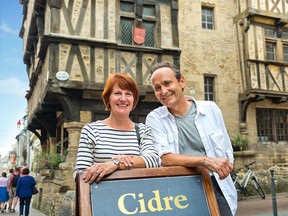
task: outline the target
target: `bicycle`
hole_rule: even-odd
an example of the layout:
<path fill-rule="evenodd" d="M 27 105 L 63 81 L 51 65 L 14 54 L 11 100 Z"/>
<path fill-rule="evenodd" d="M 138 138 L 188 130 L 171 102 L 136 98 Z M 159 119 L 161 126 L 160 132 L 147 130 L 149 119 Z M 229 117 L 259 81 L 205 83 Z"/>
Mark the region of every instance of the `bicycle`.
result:
<path fill-rule="evenodd" d="M 260 184 L 257 178 L 251 169 L 250 166 L 254 164 L 257 161 L 253 161 L 253 162 L 247 165 L 244 165 L 244 167 L 238 169 L 231 172 L 231 176 L 232 178 L 237 191 L 238 199 L 238 200 L 241 199 L 242 201 L 242 197 L 243 193 L 246 197 L 247 195 L 247 185 L 250 179 L 252 180 L 256 190 L 263 200 L 264 198 L 265 200 L 265 195 L 264 191 L 260 185 Z M 238 172 L 242 169 L 246 169 L 247 171 L 242 179 L 239 179 Z"/>

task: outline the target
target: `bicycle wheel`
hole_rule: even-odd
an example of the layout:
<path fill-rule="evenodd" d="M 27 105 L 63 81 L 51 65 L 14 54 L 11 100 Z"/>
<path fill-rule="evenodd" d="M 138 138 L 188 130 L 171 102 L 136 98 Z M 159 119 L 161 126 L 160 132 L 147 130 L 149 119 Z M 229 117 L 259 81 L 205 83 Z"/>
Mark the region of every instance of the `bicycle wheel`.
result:
<path fill-rule="evenodd" d="M 237 200 L 239 200 L 237 201 L 242 200 L 242 189 L 241 185 L 237 182 L 235 182 L 235 186 L 237 193 Z"/>
<path fill-rule="evenodd" d="M 262 188 L 256 178 L 254 178 L 256 177 L 252 178 L 254 185 L 256 189 L 256 190 L 263 200 L 264 198 L 265 200 L 265 194 Z"/>

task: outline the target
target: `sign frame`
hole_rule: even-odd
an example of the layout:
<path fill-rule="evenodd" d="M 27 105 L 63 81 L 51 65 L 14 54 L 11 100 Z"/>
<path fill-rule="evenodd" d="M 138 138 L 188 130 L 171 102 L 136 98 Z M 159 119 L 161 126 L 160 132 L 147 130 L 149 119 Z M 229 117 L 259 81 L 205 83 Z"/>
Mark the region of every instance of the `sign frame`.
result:
<path fill-rule="evenodd" d="M 220 215 L 212 184 L 210 175 L 207 169 L 203 169 L 199 171 L 195 168 L 189 168 L 178 166 L 173 167 L 149 168 L 139 168 L 128 170 L 121 170 L 117 171 L 110 175 L 105 177 L 102 181 L 124 180 L 131 179 L 140 179 L 160 177 L 168 177 L 183 176 L 196 175 L 201 176 L 205 194 L 206 194 L 207 202 L 211 215 L 212 216 L 220 216 Z M 93 216 L 90 194 L 90 184 L 83 181 L 79 172 L 76 177 L 76 201 L 75 216 Z"/>

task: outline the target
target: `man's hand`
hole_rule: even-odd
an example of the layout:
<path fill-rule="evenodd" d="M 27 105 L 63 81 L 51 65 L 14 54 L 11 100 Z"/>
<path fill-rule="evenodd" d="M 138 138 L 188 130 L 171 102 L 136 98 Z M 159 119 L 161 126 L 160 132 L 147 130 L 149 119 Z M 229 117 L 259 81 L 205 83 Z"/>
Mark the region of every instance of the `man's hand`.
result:
<path fill-rule="evenodd" d="M 225 179 L 230 173 L 233 169 L 233 166 L 227 158 L 217 158 L 205 157 L 207 158 L 203 159 L 202 165 L 208 169 L 213 172 L 216 172 L 219 176 L 220 179 Z"/>

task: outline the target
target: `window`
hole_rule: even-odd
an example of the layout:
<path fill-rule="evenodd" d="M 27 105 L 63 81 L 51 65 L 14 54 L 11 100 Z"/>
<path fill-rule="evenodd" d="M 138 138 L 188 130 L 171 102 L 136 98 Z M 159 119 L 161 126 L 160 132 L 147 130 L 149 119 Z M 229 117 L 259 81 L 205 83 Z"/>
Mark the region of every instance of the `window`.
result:
<path fill-rule="evenodd" d="M 284 62 L 288 62 L 288 43 L 287 45 L 283 45 L 283 52 Z"/>
<path fill-rule="evenodd" d="M 266 45 L 266 54 L 267 60 L 274 61 L 276 60 L 276 45 L 273 43 L 267 42 Z"/>
<path fill-rule="evenodd" d="M 288 62 L 288 31 L 287 29 L 283 29 L 283 30 L 281 33 L 277 34 L 276 30 L 267 28 L 266 30 L 265 28 L 266 46 L 266 60 L 271 61 L 279 61 Z M 282 49 L 282 52 L 281 50 L 277 50 L 277 48 Z"/>
<path fill-rule="evenodd" d="M 214 101 L 214 77 L 204 76 L 204 92 L 205 100 L 210 101 Z"/>
<path fill-rule="evenodd" d="M 120 4 L 120 14 L 121 36 L 121 42 L 122 44 L 131 45 L 135 45 L 140 46 L 134 42 L 133 39 L 133 31 L 135 27 L 141 28 L 145 28 L 146 31 L 144 44 L 140 44 L 141 46 L 154 47 L 155 47 L 155 40 L 156 16 L 156 12 L 155 5 L 149 4 L 143 4 L 143 10 L 138 10 L 143 12 L 141 13 L 143 14 L 136 14 L 136 3 L 131 1 L 121 1 Z"/>
<path fill-rule="evenodd" d="M 276 38 L 276 31 L 272 29 L 265 29 L 265 36 L 267 37 Z"/>
<path fill-rule="evenodd" d="M 288 144 L 288 110 L 274 109 L 256 109 L 257 132 L 258 136 L 258 142 L 263 143 L 272 142 Z"/>
<path fill-rule="evenodd" d="M 214 9 L 212 8 L 206 7 L 202 7 L 202 28 L 205 29 L 214 29 Z"/>

